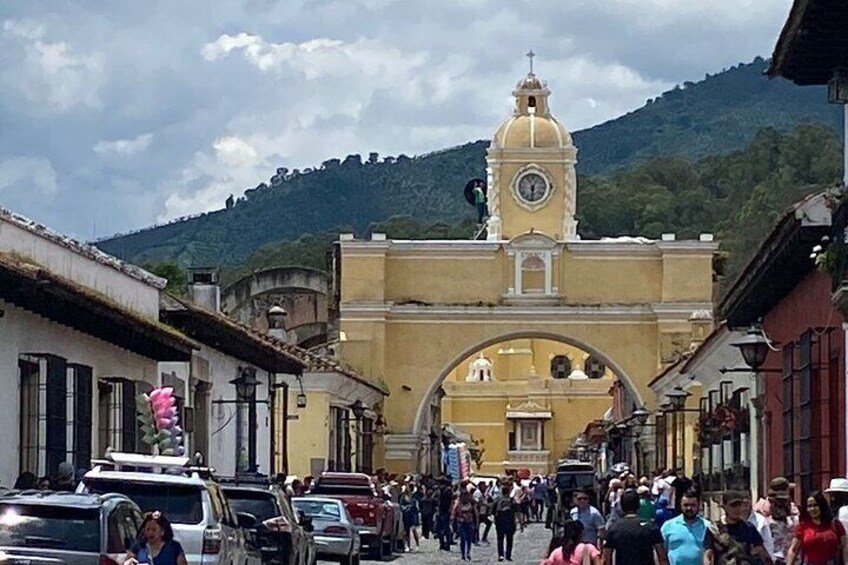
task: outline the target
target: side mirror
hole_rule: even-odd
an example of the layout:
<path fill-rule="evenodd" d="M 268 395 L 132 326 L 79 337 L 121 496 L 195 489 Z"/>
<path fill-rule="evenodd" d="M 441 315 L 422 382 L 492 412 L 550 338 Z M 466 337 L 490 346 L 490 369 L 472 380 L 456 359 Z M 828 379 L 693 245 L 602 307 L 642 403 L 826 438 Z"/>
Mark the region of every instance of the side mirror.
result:
<path fill-rule="evenodd" d="M 257 523 L 257 519 L 255 515 L 249 513 L 243 512 L 238 512 L 236 515 L 239 528 L 250 529 L 255 527 Z"/>

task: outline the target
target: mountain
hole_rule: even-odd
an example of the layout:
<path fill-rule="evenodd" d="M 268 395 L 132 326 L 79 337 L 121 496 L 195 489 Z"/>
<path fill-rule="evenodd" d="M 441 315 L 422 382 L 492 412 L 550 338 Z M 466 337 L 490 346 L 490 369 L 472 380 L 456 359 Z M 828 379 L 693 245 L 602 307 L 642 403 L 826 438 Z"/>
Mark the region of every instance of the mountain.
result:
<path fill-rule="evenodd" d="M 296 170 L 278 169 L 270 181 L 248 190 L 224 209 L 96 242 L 105 251 L 137 263 L 177 262 L 182 265 L 202 264 L 237 265 L 245 262 L 261 246 L 298 238 L 303 234 L 344 228 L 362 232 L 370 223 L 401 215 L 422 220 L 455 223 L 473 213 L 461 194 L 467 179 L 484 176 L 486 140 L 411 158 L 403 155 L 381 159 L 373 152 L 365 161 L 358 155 L 328 160 L 315 169 Z M 696 83 L 687 82 L 647 102 L 645 106 L 619 118 L 573 134 L 579 153 L 579 210 L 594 207 L 591 187 L 596 176 L 606 177 L 654 157 L 677 156 L 695 158 L 726 153 L 746 147 L 764 127 L 784 131 L 803 123 L 822 123 L 833 129 L 841 127 L 841 111 L 827 104 L 824 87 L 797 87 L 786 81 L 765 79 L 766 62 L 758 58 L 754 62 L 733 67 Z M 630 227 L 593 219 L 591 214 L 583 214 L 582 233 L 587 236 L 629 233 Z"/>

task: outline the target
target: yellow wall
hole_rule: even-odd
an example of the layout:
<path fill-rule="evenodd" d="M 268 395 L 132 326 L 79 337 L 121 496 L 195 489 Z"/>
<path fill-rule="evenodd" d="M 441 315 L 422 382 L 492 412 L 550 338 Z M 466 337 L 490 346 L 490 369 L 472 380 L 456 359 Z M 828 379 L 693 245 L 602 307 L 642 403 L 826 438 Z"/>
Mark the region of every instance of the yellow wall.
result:
<path fill-rule="evenodd" d="M 663 261 L 661 257 L 588 257 L 565 254 L 561 262 L 559 290 L 569 304 L 601 304 L 606 303 L 629 304 L 648 304 L 663 301 Z"/>
<path fill-rule="evenodd" d="M 289 465 L 288 474 L 304 477 L 310 474 L 310 459 L 315 458 L 322 458 L 327 459 L 329 447 L 329 428 L 328 420 L 330 411 L 329 394 L 324 392 L 307 392 L 307 408 L 296 408 L 296 395 L 290 393 L 288 406 L 289 414 L 298 416 L 297 420 L 288 421 L 288 453 Z"/>
<path fill-rule="evenodd" d="M 504 290 L 504 272 L 503 252 L 492 252 L 489 258 L 479 258 L 475 257 L 464 259 L 451 258 L 439 259 L 426 259 L 402 254 L 390 255 L 386 263 L 386 300 L 397 302 L 417 300 L 435 303 L 498 303 Z"/>

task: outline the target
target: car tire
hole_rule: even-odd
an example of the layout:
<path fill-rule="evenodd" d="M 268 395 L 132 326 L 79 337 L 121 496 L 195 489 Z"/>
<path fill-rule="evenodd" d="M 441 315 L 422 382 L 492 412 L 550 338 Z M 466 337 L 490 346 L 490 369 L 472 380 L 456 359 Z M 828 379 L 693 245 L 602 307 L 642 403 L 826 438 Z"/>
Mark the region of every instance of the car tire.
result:
<path fill-rule="evenodd" d="M 384 557 L 384 544 L 382 543 L 382 539 L 378 539 L 373 547 L 369 548 L 369 557 L 373 560 L 382 561 Z"/>

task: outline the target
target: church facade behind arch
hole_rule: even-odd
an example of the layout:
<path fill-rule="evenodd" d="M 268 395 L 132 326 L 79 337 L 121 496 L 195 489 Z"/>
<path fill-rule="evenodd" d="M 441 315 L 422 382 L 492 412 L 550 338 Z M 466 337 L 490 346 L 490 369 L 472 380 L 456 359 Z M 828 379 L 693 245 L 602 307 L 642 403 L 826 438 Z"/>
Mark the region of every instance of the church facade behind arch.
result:
<path fill-rule="evenodd" d="M 387 429 L 375 446 L 375 464 L 394 472 L 432 469 L 435 427 L 446 422 L 484 440 L 483 472 L 502 472 L 516 467 L 547 471 L 591 421 L 602 418 L 612 404 L 608 391 L 618 385 L 627 388 L 631 404 L 650 401 L 647 385 L 659 369 L 676 358 L 703 329 L 703 320 L 689 321 L 693 311 L 712 310 L 713 282 L 712 259 L 718 245 L 707 235 L 696 240 L 616 238 L 587 241 L 577 237 L 576 149 L 567 130 L 551 115 L 547 85 L 531 72 L 515 86 L 515 111 L 497 130 L 487 156 L 489 212 L 485 240 L 451 241 L 399 241 L 373 235 L 368 241 L 342 235 L 339 245 L 340 361 L 385 383 L 391 391 L 384 408 Z M 489 379 L 468 379 L 481 355 L 488 363 Z M 441 421 L 434 415 L 441 404 Z"/>

